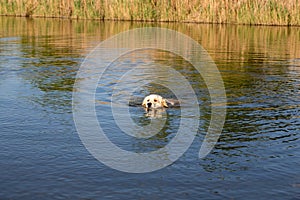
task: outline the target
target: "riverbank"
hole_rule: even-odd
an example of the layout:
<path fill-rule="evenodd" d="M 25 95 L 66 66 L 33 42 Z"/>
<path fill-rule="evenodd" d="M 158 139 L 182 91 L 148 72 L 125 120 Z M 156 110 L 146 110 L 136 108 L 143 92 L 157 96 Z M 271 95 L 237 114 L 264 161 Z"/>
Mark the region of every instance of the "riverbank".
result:
<path fill-rule="evenodd" d="M 59 17 L 75 19 L 119 20 L 145 21 L 168 22 L 184 22 L 207 23 L 236 24 L 259 25 L 271 25 L 294 26 L 300 26 L 300 5 L 298 0 L 234 0 L 202 0 L 204 1 L 196 0 L 165 0 L 161 1 L 155 0 L 144 1 L 140 0 L 51 0 L 44 0 L 42 4 L 37 0 L 17 0 L 19 1 L 10 0 L 6 1 L 0 0 L 0 15 L 15 16 L 38 17 Z"/>

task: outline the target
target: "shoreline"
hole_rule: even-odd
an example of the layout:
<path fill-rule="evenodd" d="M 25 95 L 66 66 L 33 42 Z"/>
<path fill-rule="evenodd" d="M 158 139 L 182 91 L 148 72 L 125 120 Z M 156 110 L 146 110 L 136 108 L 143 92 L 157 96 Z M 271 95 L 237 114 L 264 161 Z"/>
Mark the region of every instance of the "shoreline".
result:
<path fill-rule="evenodd" d="M 210 24 L 256 25 L 269 26 L 300 26 L 300 5 L 297 0 L 281 1 L 283 0 L 189 0 L 161 0 L 163 1 L 153 0 L 146 1 L 140 0 L 49 0 L 45 0 L 42 5 L 38 0 L 20 0 L 16 1 L 0 1 L 0 16 L 28 17 L 37 18 L 56 18 L 82 20 L 122 21 L 147 22 L 187 23 Z"/>
<path fill-rule="evenodd" d="M 97 21 L 106 22 L 104 21 L 111 22 L 130 22 L 149 23 L 174 23 L 193 24 L 198 24 L 217 25 L 230 25 L 249 26 L 261 26 L 280 27 L 300 27 L 300 24 L 294 25 L 274 24 L 265 24 L 261 23 L 257 24 L 237 23 L 227 23 L 211 22 L 191 21 L 166 21 L 160 20 L 162 21 L 152 20 L 138 20 L 118 19 L 110 19 L 90 18 L 71 17 L 59 16 L 50 16 L 34 15 L 27 17 L 29 16 L 21 15 L 12 15 L 0 14 L 0 17 L 12 17 L 30 19 L 52 19 L 71 20 L 78 20 Z"/>

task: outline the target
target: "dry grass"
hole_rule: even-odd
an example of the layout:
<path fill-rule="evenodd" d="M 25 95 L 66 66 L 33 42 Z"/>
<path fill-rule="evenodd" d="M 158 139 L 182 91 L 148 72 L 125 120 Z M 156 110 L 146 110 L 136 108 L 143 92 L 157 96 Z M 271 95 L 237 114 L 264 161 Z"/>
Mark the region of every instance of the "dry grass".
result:
<path fill-rule="evenodd" d="M 299 0 L 189 0 L 100 0 L 0 0 L 0 15 L 30 16 L 59 17 L 89 19 L 116 20 L 160 21 L 196 22 L 201 23 L 223 23 L 244 24 L 267 25 L 300 25 L 300 4 Z"/>

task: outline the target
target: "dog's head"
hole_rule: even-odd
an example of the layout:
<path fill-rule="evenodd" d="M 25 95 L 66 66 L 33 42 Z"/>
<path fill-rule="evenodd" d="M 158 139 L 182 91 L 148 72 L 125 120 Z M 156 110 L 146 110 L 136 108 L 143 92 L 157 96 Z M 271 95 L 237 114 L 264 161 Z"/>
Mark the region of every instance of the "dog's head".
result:
<path fill-rule="evenodd" d="M 145 97 L 143 101 L 142 106 L 148 109 L 154 109 L 159 108 L 168 107 L 166 100 L 159 95 L 152 94 L 150 95 Z"/>

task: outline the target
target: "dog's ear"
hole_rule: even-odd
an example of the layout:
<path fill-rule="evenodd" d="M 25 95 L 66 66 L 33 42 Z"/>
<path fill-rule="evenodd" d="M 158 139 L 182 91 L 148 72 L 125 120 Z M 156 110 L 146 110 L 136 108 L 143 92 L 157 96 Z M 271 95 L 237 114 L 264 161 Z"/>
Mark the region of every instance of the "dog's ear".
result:
<path fill-rule="evenodd" d="M 163 106 L 168 108 L 167 102 L 165 98 L 164 100 L 163 98 L 162 103 Z"/>
<path fill-rule="evenodd" d="M 142 103 L 142 106 L 146 108 L 146 98 L 145 98 Z"/>

